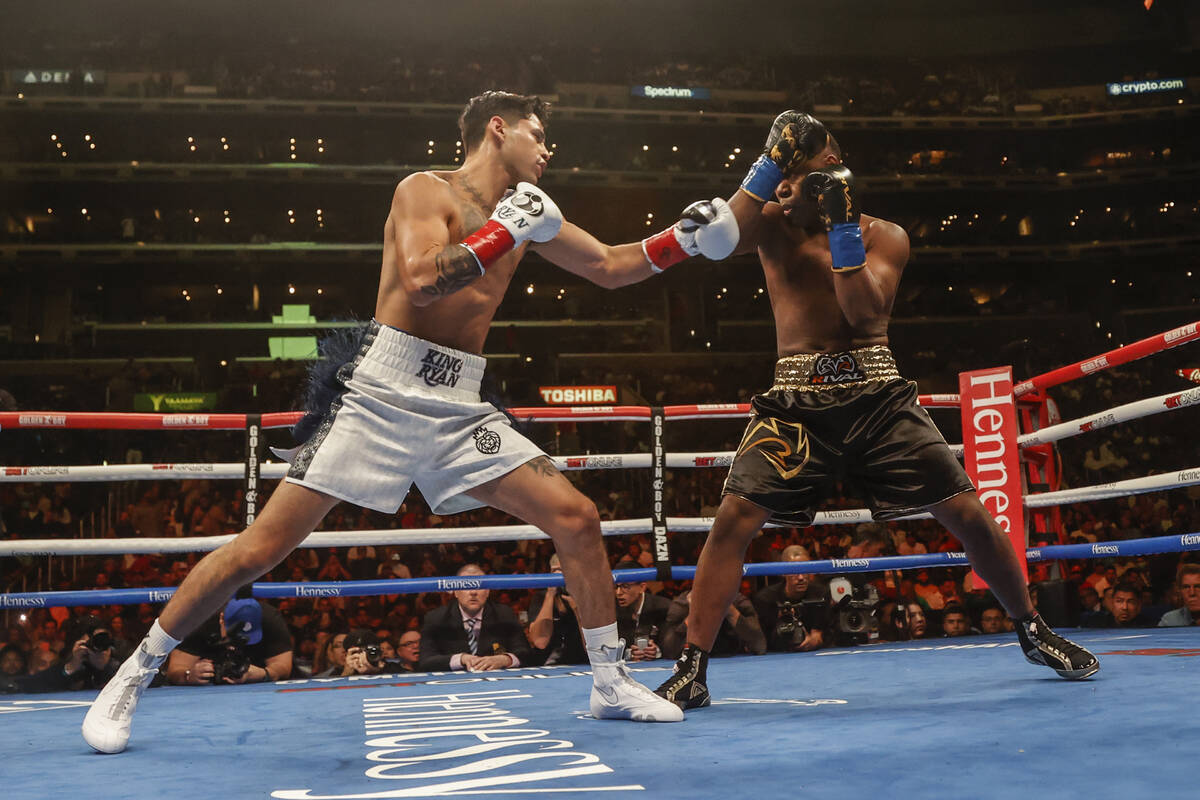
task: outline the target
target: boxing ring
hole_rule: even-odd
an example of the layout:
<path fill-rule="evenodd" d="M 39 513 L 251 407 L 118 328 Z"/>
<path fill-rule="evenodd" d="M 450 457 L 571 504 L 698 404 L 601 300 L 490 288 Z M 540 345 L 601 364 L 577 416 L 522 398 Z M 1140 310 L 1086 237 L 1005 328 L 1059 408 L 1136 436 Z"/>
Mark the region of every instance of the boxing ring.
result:
<path fill-rule="evenodd" d="M 709 674 L 714 707 L 689 713 L 684 725 L 638 725 L 590 720 L 586 708 L 590 677 L 585 667 L 530 667 L 490 673 L 432 673 L 301 680 L 243 686 L 155 688 L 142 700 L 126 755 L 98 756 L 80 739 L 79 725 L 93 694 L 8 695 L 0 699 L 1 784 L 13 798 L 53 797 L 82 790 L 105 798 L 186 797 L 364 798 L 519 795 L 697 797 L 834 792 L 848 796 L 1022 797 L 1048 791 L 1075 797 L 1188 796 L 1195 791 L 1192 710 L 1200 636 L 1192 629 L 1081 630 L 1070 637 L 1099 655 L 1103 668 L 1094 680 L 1070 683 L 1024 661 L 1013 634 L 907 641 L 811 652 L 713 660 Z M 1058 491 L 1050 452 L 1055 442 L 1116 424 L 1200 405 L 1200 387 L 1148 398 L 1073 420 L 1055 421 L 1043 394 L 1047 388 L 1199 339 L 1197 322 L 1012 385 L 1009 394 L 1019 412 L 1026 485 L 1052 488 L 1022 497 L 1031 518 L 1053 514 L 1059 505 L 1200 485 L 1200 467 Z M 614 572 L 617 582 L 692 578 L 694 567 L 671 564 L 669 532 L 707 531 L 711 517 L 666 517 L 663 492 L 665 470 L 729 466 L 733 453 L 668 453 L 662 442 L 666 421 L 746 417 L 748 405 L 510 409 L 517 417 L 542 422 L 649 421 L 651 452 L 554 457 L 558 469 L 651 469 L 653 489 L 650 516 L 602 523 L 604 536 L 651 534 L 656 566 Z M 0 428 L 246 430 L 247 456 L 243 463 L 0 467 L 0 482 L 115 481 L 196 478 L 242 480 L 252 520 L 260 481 L 282 477 L 287 466 L 262 461 L 262 428 L 290 426 L 300 414 L 96 414 L 15 412 L 0 414 Z M 506 526 L 313 533 L 301 546 L 410 545 L 547 538 L 533 526 Z M 208 551 L 232 536 L 149 539 L 16 540 L 0 542 L 0 557 Z M 1024 552 L 1029 563 L 1200 551 L 1200 533 L 1090 544 L 1038 544 Z M 746 576 L 858 572 L 966 565 L 962 552 L 746 565 Z M 396 580 L 253 584 L 258 598 L 335 597 L 447 591 L 450 576 Z M 166 602 L 174 589 L 159 588 L 0 594 L 0 609 Z M 479 576 L 486 589 L 521 589 L 562 585 L 561 574 Z M 635 677 L 653 688 L 669 674 L 670 661 L 631 664 Z M 868 522 L 866 508 L 820 512 L 814 525 Z M 958 409 L 964 402 L 958 395 L 926 395 L 924 407 Z"/>

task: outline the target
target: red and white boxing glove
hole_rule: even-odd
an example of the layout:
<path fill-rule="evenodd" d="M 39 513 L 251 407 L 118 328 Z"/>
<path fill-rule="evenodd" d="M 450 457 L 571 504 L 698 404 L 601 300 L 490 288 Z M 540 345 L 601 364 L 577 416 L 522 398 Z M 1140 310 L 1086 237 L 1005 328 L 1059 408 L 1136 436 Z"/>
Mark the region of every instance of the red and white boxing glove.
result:
<path fill-rule="evenodd" d="M 702 255 L 712 260 L 721 260 L 729 256 L 736 247 L 740 236 L 737 220 L 725 200 L 720 197 L 709 201 L 698 201 L 686 207 L 677 223 L 669 228 L 642 241 L 643 251 L 654 272 L 659 272 L 693 255 Z"/>
<path fill-rule="evenodd" d="M 487 222 L 478 230 L 466 237 L 461 243 L 474 255 L 482 275 L 493 262 L 525 241 L 548 242 L 558 235 L 563 222 L 561 211 L 545 192 L 534 185 L 526 182 L 519 182 L 514 191 L 500 201 Z"/>

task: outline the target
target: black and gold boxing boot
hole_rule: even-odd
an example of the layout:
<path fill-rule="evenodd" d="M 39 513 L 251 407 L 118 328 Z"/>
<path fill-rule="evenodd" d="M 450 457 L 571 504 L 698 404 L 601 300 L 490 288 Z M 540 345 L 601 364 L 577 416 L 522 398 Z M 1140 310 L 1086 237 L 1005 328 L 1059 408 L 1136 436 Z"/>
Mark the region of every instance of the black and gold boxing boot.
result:
<path fill-rule="evenodd" d="M 674 703 L 684 710 L 706 707 L 711 704 L 710 696 L 706 683 L 706 672 L 709 654 L 694 645 L 687 644 L 674 667 L 674 674 L 655 690 L 656 694 Z"/>
<path fill-rule="evenodd" d="M 1099 670 L 1099 661 L 1091 652 L 1056 633 L 1048 626 L 1039 614 L 1035 613 L 1030 617 L 1018 621 L 1016 631 L 1026 659 L 1032 663 L 1047 666 L 1056 671 L 1063 678 L 1077 680 L 1089 677 Z"/>

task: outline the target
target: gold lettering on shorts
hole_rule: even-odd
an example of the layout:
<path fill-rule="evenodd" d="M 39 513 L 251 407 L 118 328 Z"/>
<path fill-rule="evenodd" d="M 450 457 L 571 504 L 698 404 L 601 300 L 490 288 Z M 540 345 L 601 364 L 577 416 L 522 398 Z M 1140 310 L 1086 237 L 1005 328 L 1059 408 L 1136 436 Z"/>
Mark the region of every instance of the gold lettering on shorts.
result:
<path fill-rule="evenodd" d="M 770 463 L 784 480 L 789 480 L 797 476 L 807 464 L 810 456 L 809 442 L 806 432 L 800 424 L 784 422 L 774 418 L 766 418 L 758 421 L 749 426 L 738 449 L 737 456 L 752 448 Z M 792 469 L 787 469 L 787 459 L 796 457 L 800 458 L 800 463 Z M 789 436 L 787 431 L 782 429 L 791 429 L 795 436 Z"/>

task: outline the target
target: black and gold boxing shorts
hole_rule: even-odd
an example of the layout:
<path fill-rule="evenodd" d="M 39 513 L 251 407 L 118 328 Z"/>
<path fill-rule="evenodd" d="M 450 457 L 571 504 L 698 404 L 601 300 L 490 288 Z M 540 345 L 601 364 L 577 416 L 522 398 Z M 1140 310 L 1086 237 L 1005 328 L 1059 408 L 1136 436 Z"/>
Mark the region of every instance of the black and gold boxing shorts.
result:
<path fill-rule="evenodd" d="M 889 347 L 875 346 L 828 354 L 802 354 L 778 359 L 773 388 L 753 398 L 751 419 L 733 461 L 722 492 L 743 498 L 772 512 L 771 521 L 807 526 L 830 496 L 832 483 L 842 481 L 866 501 L 875 519 L 888 519 L 922 510 L 975 487 L 918 400 L 916 383 L 901 378 Z"/>

